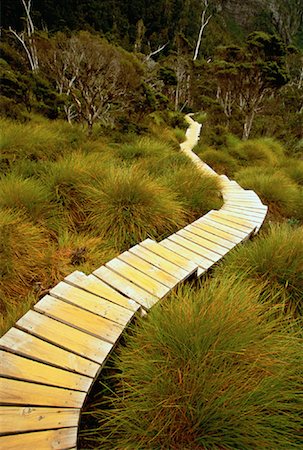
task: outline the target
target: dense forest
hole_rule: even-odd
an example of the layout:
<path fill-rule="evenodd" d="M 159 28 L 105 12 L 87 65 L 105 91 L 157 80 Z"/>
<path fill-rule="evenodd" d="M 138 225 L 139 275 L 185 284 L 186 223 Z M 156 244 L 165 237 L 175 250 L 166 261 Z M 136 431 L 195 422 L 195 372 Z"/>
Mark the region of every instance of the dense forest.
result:
<path fill-rule="evenodd" d="M 190 112 L 203 127 L 195 153 L 217 172 L 237 181 L 245 189 L 255 191 L 269 211 L 259 234 L 234 249 L 199 280 L 190 280 L 182 287 L 174 290 L 145 317 L 136 317 L 96 382 L 82 415 L 79 449 L 179 450 L 285 450 L 302 450 L 302 388 L 303 245 L 303 0 L 1 0 L 0 111 L 0 332 L 5 332 L 55 285 L 75 270 L 88 274 L 146 238 L 161 241 L 223 203 L 219 178 L 200 171 L 180 150 L 186 130 L 185 114 Z M 229 235 L 223 231 L 221 242 Z"/>

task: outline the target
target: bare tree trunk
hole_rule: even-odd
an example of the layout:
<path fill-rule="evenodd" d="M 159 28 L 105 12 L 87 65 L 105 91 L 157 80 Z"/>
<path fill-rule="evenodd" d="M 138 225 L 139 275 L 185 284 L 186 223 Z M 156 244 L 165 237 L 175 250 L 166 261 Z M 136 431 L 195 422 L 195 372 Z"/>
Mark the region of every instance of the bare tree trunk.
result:
<path fill-rule="evenodd" d="M 253 111 L 249 112 L 246 114 L 244 123 L 243 127 L 243 131 L 242 140 L 246 140 L 249 138 L 253 122 L 255 114 L 255 113 L 254 109 Z"/>
<path fill-rule="evenodd" d="M 201 18 L 201 24 L 197 41 L 194 54 L 193 61 L 195 61 L 196 60 L 198 56 L 202 38 L 205 27 L 207 26 L 212 16 L 213 15 L 209 15 L 206 19 L 206 13 L 208 6 L 208 0 L 204 0 L 204 10 L 202 11 Z"/>

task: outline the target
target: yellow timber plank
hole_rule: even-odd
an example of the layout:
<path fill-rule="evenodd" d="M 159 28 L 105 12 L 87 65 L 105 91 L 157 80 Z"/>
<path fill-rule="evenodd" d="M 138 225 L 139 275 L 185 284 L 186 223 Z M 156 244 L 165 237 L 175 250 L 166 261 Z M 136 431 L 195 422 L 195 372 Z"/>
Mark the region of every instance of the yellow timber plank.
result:
<path fill-rule="evenodd" d="M 61 347 L 86 357 L 101 364 L 104 362 L 112 348 L 112 344 L 109 343 L 55 320 L 34 311 L 29 311 L 17 322 L 17 326 L 53 343 Z"/>
<path fill-rule="evenodd" d="M 36 432 L 13 435 L 2 436 L 0 439 L 0 448 L 4 450 L 33 450 L 33 448 L 39 450 L 61 450 L 70 449 L 77 446 L 77 427 L 72 428 L 63 428 L 56 430 L 38 431 Z"/>
<path fill-rule="evenodd" d="M 80 288 L 99 296 L 131 311 L 136 312 L 140 307 L 137 302 L 131 299 L 126 297 L 99 279 L 92 275 L 87 276 L 83 273 L 79 271 L 76 271 L 66 277 L 65 281 L 72 285 Z"/>
<path fill-rule="evenodd" d="M 224 205 L 221 210 L 233 215 L 233 216 L 249 220 L 255 224 L 260 225 L 263 221 L 265 216 L 259 215 L 257 215 L 253 213 L 248 213 L 242 210 L 234 209 L 230 207 L 225 207 Z"/>
<path fill-rule="evenodd" d="M 91 378 L 47 365 L 36 361 L 31 360 L 9 352 L 0 351 L 0 358 L 1 362 L 0 367 L 0 375 L 2 376 L 15 378 L 20 380 L 52 385 L 58 387 L 62 387 L 87 392 L 89 389 L 93 380 Z"/>
<path fill-rule="evenodd" d="M 219 216 L 218 216 L 207 214 L 207 215 L 203 217 L 203 221 L 206 220 L 210 220 L 219 224 L 225 226 L 224 231 L 228 231 L 236 236 L 241 238 L 244 239 L 248 237 L 254 228 L 250 231 L 246 229 L 243 232 L 243 229 L 237 228 L 235 228 L 231 222 L 229 222 L 225 219 Z M 241 225 L 238 226 L 241 227 Z"/>
<path fill-rule="evenodd" d="M 128 280 L 104 266 L 103 266 L 93 272 L 94 275 L 129 297 L 134 299 L 136 301 L 142 306 L 147 309 L 151 308 L 159 299 Z"/>
<path fill-rule="evenodd" d="M 124 326 L 132 319 L 134 312 L 106 300 L 95 295 L 63 282 L 61 282 L 50 291 L 50 295 L 53 296 L 84 309 L 95 314 Z"/>
<path fill-rule="evenodd" d="M 261 200 L 256 201 L 256 200 L 238 199 L 228 199 L 227 201 L 235 205 L 239 205 L 255 207 L 261 206 L 264 204 L 262 204 Z"/>
<path fill-rule="evenodd" d="M 0 434 L 9 434 L 32 431 L 71 427 L 77 427 L 81 409 L 63 408 L 24 407 L 6 406 L 2 406 L 0 409 Z M 0 439 L 0 447 L 1 445 L 1 437 Z"/>
<path fill-rule="evenodd" d="M 222 238 L 218 235 L 216 235 L 196 226 L 194 222 L 193 224 L 187 226 L 183 229 L 198 236 L 200 236 L 209 241 L 215 244 L 217 244 L 224 248 L 224 249 L 229 250 L 233 248 L 234 247 L 234 243 Z"/>
<path fill-rule="evenodd" d="M 150 239 L 146 239 L 146 240 L 140 243 L 139 245 L 147 249 L 164 258 L 182 268 L 188 272 L 188 276 L 194 273 L 197 269 L 196 265 L 189 260 L 182 256 L 178 255 L 164 247 Z"/>
<path fill-rule="evenodd" d="M 263 219 L 266 215 L 266 211 L 264 210 L 260 210 L 258 211 L 245 208 L 239 208 L 238 206 L 226 204 L 220 209 L 230 211 L 231 213 L 236 212 L 242 214 L 246 214 L 246 216 L 258 219 Z"/>
<path fill-rule="evenodd" d="M 259 206 L 251 206 L 247 205 L 235 204 L 231 202 L 228 201 L 224 203 L 224 206 L 233 207 L 233 208 L 242 209 L 255 212 L 262 214 L 267 213 L 268 207 L 262 204 Z"/>
<path fill-rule="evenodd" d="M 0 378 L 0 400 L 1 404 L 25 405 L 48 406 L 81 408 L 87 394 L 83 392 L 48 386 L 5 378 Z"/>
<path fill-rule="evenodd" d="M 141 272 L 146 274 L 166 286 L 172 289 L 178 284 L 179 280 L 173 276 L 167 273 L 155 266 L 128 251 L 120 254 L 118 258 L 135 268 Z"/>
<path fill-rule="evenodd" d="M 226 221 L 231 224 L 232 228 L 239 229 L 244 232 L 248 233 L 254 229 L 254 224 L 250 221 L 232 216 L 232 215 L 225 212 L 221 210 L 217 212 L 212 212 L 209 217 L 214 217 L 220 220 L 222 220 Z"/>
<path fill-rule="evenodd" d="M 33 359 L 60 367 L 69 370 L 92 377 L 94 377 L 98 371 L 100 366 L 96 363 L 70 352 L 42 340 L 41 339 L 16 328 L 11 328 L 0 340 L 0 347 L 8 351 L 22 355 Z"/>
<path fill-rule="evenodd" d="M 200 268 L 201 268 L 206 271 L 212 264 L 213 266 L 213 261 L 211 261 L 186 248 L 175 242 L 168 239 L 164 239 L 166 240 L 161 241 L 161 245 L 162 245 L 169 250 L 177 254 L 185 257 L 193 262 Z"/>
<path fill-rule="evenodd" d="M 129 251 L 142 259 L 155 266 L 174 277 L 180 282 L 187 278 L 188 274 L 187 271 L 183 270 L 178 266 L 172 263 L 166 259 L 144 248 L 139 245 L 137 245 L 129 249 Z"/>
<path fill-rule="evenodd" d="M 198 221 L 193 222 L 191 225 L 195 227 L 199 228 L 199 230 L 206 231 L 215 236 L 216 237 L 218 236 L 232 244 L 232 248 L 233 247 L 240 242 L 241 242 L 241 238 L 237 237 L 230 233 L 222 230 L 209 223 L 205 221 L 202 222 L 200 218 Z"/>
<path fill-rule="evenodd" d="M 227 249 L 219 245 L 208 240 L 201 236 L 198 236 L 187 229 L 188 230 L 184 229 L 177 232 L 176 235 L 179 235 L 187 239 L 189 239 L 207 249 L 222 256 L 226 254 L 227 253 Z"/>
<path fill-rule="evenodd" d="M 168 239 L 196 253 L 204 258 L 205 258 L 213 262 L 213 263 L 218 261 L 222 256 L 216 253 L 212 252 L 204 247 L 201 246 L 188 239 L 181 236 L 181 235 L 174 234 L 170 236 L 169 235 Z"/>
<path fill-rule="evenodd" d="M 37 311 L 43 313 L 61 322 L 99 338 L 107 341 L 113 344 L 118 339 L 124 328 L 125 327 L 109 320 L 60 300 L 47 295 L 38 302 L 33 308 Z"/>
<path fill-rule="evenodd" d="M 169 292 L 170 288 L 158 282 L 147 275 L 144 274 L 118 258 L 116 258 L 106 263 L 106 267 L 107 267 L 137 285 L 151 294 L 161 299 Z"/>
<path fill-rule="evenodd" d="M 235 240 L 235 243 L 239 243 L 247 238 L 247 233 L 240 231 L 230 227 L 227 225 L 217 221 L 215 217 L 211 218 L 210 216 L 206 215 L 196 221 L 196 224 L 207 224 L 214 228 L 215 229 L 217 229 L 234 236 Z"/>

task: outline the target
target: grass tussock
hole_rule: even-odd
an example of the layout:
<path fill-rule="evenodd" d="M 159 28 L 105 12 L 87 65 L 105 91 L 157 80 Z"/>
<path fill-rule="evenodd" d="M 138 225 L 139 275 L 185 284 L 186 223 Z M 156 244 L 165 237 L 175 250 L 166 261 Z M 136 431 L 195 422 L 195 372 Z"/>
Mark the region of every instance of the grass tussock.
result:
<path fill-rule="evenodd" d="M 226 257 L 226 263 L 218 272 L 233 276 L 239 275 L 258 283 L 266 282 L 264 289 L 265 298 L 269 299 L 272 302 L 282 304 L 285 312 L 303 317 L 303 227 L 293 227 L 285 223 L 278 225 L 271 225 L 267 231 L 263 231 L 254 241 L 247 244 L 236 249 Z"/>
<path fill-rule="evenodd" d="M 229 154 L 239 160 L 240 164 L 243 166 L 248 166 L 252 165 L 259 166 L 276 166 L 280 160 L 284 157 L 284 151 L 282 146 L 278 142 L 273 139 L 269 138 L 263 138 L 259 139 L 252 139 L 245 141 L 238 141 L 229 139 L 229 145 L 227 148 Z"/>
<path fill-rule="evenodd" d="M 207 149 L 199 153 L 199 155 L 204 162 L 210 166 L 219 174 L 224 174 L 228 176 L 232 176 L 236 172 L 239 167 L 239 164 L 235 158 L 234 158 L 226 152 L 221 150 L 216 150 L 211 148 L 207 148 Z"/>
<path fill-rule="evenodd" d="M 242 169 L 237 173 L 235 178 L 242 187 L 246 189 L 253 189 L 260 197 L 264 204 L 268 205 L 271 212 L 275 215 L 287 217 L 297 217 L 297 204 L 300 194 L 300 189 L 286 174 L 281 171 L 269 168 L 250 167 L 248 168 Z"/>
<path fill-rule="evenodd" d="M 95 233 L 103 237 L 107 237 L 118 249 L 122 250 L 148 237 L 162 236 L 167 233 L 171 233 L 185 224 L 186 212 L 181 203 L 176 199 L 176 195 L 166 187 L 150 177 L 136 167 L 132 168 L 118 168 L 110 170 L 104 179 L 86 190 L 86 212 L 90 229 Z"/>
<path fill-rule="evenodd" d="M 220 197 L 220 187 L 218 179 L 205 173 L 202 173 L 193 167 L 192 170 L 188 170 L 188 167 L 180 167 L 169 173 L 163 180 L 171 190 L 177 193 L 179 199 L 184 205 L 190 216 L 191 221 L 195 220 L 203 215 L 211 209 L 219 209 L 222 205 L 222 201 Z"/>
<path fill-rule="evenodd" d="M 40 181 L 32 179 L 24 179 L 19 176 L 10 174 L 0 180 L 0 208 L 8 208 L 12 210 L 26 214 L 31 219 L 36 222 L 50 214 L 49 192 Z"/>
<path fill-rule="evenodd" d="M 271 450 L 301 449 L 302 409 L 302 397 L 299 392 L 301 382 L 302 358 L 300 338 L 282 327 L 281 319 L 276 319 L 258 301 L 259 289 L 234 277 L 225 277 L 202 285 L 196 290 L 183 288 L 168 301 L 154 308 L 146 319 L 141 321 L 127 338 L 127 343 L 115 360 L 119 374 L 112 380 L 116 386 L 116 393 L 105 401 L 95 405 L 92 413 L 99 423 L 99 427 L 88 433 L 86 439 L 91 440 L 92 448 L 112 449 L 170 449 L 181 450 L 232 449 L 250 450 L 256 448 Z"/>

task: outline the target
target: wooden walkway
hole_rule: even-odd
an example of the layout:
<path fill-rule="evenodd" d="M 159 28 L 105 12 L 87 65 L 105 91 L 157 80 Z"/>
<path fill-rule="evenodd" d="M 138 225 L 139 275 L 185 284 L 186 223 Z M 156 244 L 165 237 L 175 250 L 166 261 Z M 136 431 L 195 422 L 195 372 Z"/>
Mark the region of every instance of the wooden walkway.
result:
<path fill-rule="evenodd" d="M 74 272 L 57 285 L 15 324 L 0 340 L 1 363 L 0 394 L 0 450 L 76 449 L 79 419 L 82 406 L 87 395 L 122 333 L 135 315 L 145 313 L 156 303 L 168 295 L 173 288 L 191 276 L 200 276 L 234 247 L 247 239 L 259 230 L 268 211 L 254 192 L 243 190 L 235 181 L 231 181 L 225 176 L 220 176 L 224 205 L 219 211 L 211 211 L 193 223 L 158 243 L 150 239 L 145 240 L 107 263 L 87 276 L 80 272 Z M 187 139 L 180 147 L 195 163 L 202 170 L 219 176 L 190 151 L 199 138 L 200 125 L 187 116 L 190 126 L 187 132 Z"/>

